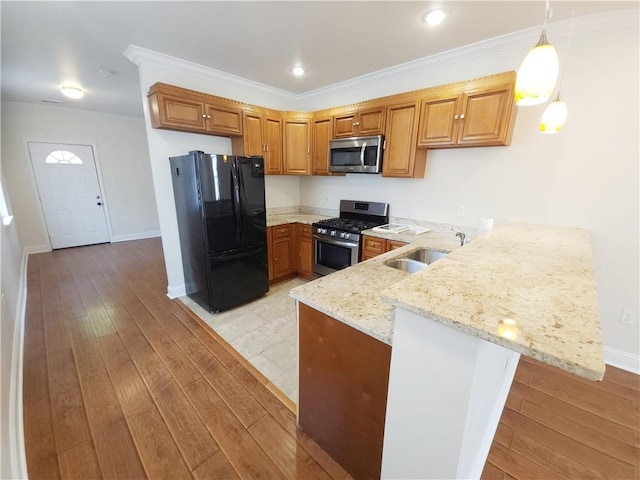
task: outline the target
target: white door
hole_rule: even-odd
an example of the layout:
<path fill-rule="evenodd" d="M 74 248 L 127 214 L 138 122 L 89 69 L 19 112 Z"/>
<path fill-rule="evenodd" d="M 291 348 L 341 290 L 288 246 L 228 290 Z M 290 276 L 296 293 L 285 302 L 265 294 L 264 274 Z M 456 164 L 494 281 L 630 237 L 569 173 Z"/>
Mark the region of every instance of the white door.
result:
<path fill-rule="evenodd" d="M 105 213 L 103 198 L 99 185 L 94 155 L 92 146 L 50 143 L 28 142 L 28 146 L 39 195 L 52 248 L 54 249 L 110 242 Z"/>

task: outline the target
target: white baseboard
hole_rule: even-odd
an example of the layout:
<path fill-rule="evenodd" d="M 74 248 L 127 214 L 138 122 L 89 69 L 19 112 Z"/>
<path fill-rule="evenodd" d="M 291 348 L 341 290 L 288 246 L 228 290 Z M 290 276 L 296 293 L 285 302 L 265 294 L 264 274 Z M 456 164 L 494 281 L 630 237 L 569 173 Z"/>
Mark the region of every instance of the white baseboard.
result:
<path fill-rule="evenodd" d="M 50 245 L 46 244 L 40 244 L 42 245 L 37 245 L 24 247 L 23 254 L 23 255 L 27 256 L 33 254 L 50 252 L 52 249 Z"/>
<path fill-rule="evenodd" d="M 112 243 L 150 238 L 158 237 L 161 236 L 160 230 L 152 230 L 154 231 L 141 232 L 129 234 L 112 235 L 111 240 Z"/>
<path fill-rule="evenodd" d="M 27 272 L 28 256 L 27 249 L 24 249 L 22 258 L 17 303 L 15 325 L 12 349 L 9 416 L 10 421 L 9 428 L 9 443 L 11 463 L 11 469 L 14 479 L 28 479 L 24 437 L 23 408 L 23 365 L 24 331 L 26 308 L 27 286 Z"/>
<path fill-rule="evenodd" d="M 171 299 L 187 295 L 186 294 L 186 288 L 184 284 L 182 285 L 176 286 L 168 285 L 167 290 L 167 296 Z"/>
<path fill-rule="evenodd" d="M 604 355 L 605 363 L 612 366 L 640 375 L 640 357 L 636 355 L 630 354 L 610 347 L 604 346 Z"/>

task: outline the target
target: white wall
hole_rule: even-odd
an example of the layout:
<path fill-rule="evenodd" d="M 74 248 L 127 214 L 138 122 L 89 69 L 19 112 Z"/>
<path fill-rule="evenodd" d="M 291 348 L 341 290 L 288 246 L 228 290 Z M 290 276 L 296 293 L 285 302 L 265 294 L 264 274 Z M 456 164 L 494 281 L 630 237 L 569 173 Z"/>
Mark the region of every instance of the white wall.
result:
<path fill-rule="evenodd" d="M 0 443 L 1 459 L 0 478 L 17 478 L 21 476 L 20 469 L 24 467 L 15 463 L 25 457 L 14 450 L 21 447 L 21 437 L 16 430 L 22 417 L 13 410 L 22 406 L 18 404 L 23 397 L 17 393 L 21 371 L 19 367 L 21 350 L 17 341 L 22 331 L 23 304 L 25 295 L 24 286 L 26 272 L 23 271 L 23 247 L 15 220 L 8 226 L 0 224 L 1 275 L 0 284 L 1 289 L 0 334 L 0 359 L 1 363 L 0 382 Z M 6 189 L 6 180 L 3 175 L 1 179 L 10 213 L 15 212 L 11 207 L 11 201 Z"/>
<path fill-rule="evenodd" d="M 639 264 L 639 122 L 638 27 L 612 27 L 606 31 L 574 34 L 562 94 L 569 107 L 569 119 L 562 132 L 556 135 L 543 135 L 538 132 L 539 120 L 545 106 L 519 108 L 512 144 L 508 147 L 437 150 L 428 152 L 425 178 L 408 180 L 383 178 L 379 176 L 349 175 L 345 177 L 301 178 L 300 194 L 302 206 L 334 208 L 347 191 L 349 197 L 390 202 L 390 215 L 476 227 L 479 217 L 492 217 L 499 221 L 513 221 L 583 227 L 591 230 L 604 341 L 606 346 L 634 355 L 640 355 L 638 322 L 639 298 L 638 268 Z M 448 66 L 437 66 L 437 81 L 454 81 L 518 68 L 528 49 L 524 47 L 484 55 Z M 419 75 L 403 78 L 405 89 L 423 88 L 433 84 L 432 76 Z M 636 311 L 635 325 L 629 326 L 618 322 L 624 307 Z M 566 38 L 561 38 L 556 44 L 562 62 L 568 61 L 565 56 Z M 382 84 L 375 96 L 393 93 L 393 86 Z M 341 97 L 329 97 L 319 107 L 340 104 Z M 459 206 L 467 206 L 467 216 L 458 219 L 456 213 Z"/>
<path fill-rule="evenodd" d="M 37 141 L 88 144 L 95 144 L 103 181 L 113 240 L 118 240 L 157 235 L 159 229 L 143 119 L 134 117 L 76 110 L 53 106 L 6 102 L 2 102 L 2 157 L 7 186 L 14 205 L 18 228 L 25 246 L 37 249 L 48 246 L 46 235 L 32 178 L 31 165 L 26 146 L 26 141 Z"/>

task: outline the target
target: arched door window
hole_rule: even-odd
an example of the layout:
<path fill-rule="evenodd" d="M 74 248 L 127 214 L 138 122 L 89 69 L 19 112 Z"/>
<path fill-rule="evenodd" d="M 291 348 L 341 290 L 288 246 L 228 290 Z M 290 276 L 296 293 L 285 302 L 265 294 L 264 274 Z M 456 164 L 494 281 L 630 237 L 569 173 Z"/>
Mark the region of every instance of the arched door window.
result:
<path fill-rule="evenodd" d="M 45 161 L 46 164 L 67 164 L 82 165 L 83 161 L 79 157 L 73 153 L 65 150 L 59 150 L 51 152 L 46 158 Z"/>

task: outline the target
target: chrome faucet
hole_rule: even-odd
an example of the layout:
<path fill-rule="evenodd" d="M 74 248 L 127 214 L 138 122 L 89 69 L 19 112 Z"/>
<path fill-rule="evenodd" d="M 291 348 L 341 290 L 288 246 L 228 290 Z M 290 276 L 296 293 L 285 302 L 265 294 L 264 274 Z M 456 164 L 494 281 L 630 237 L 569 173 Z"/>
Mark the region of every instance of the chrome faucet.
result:
<path fill-rule="evenodd" d="M 466 234 L 463 232 L 455 228 L 451 228 L 452 231 L 456 232 L 456 235 L 454 235 L 460 239 L 461 246 L 464 246 L 468 241 L 469 240 Z"/>

